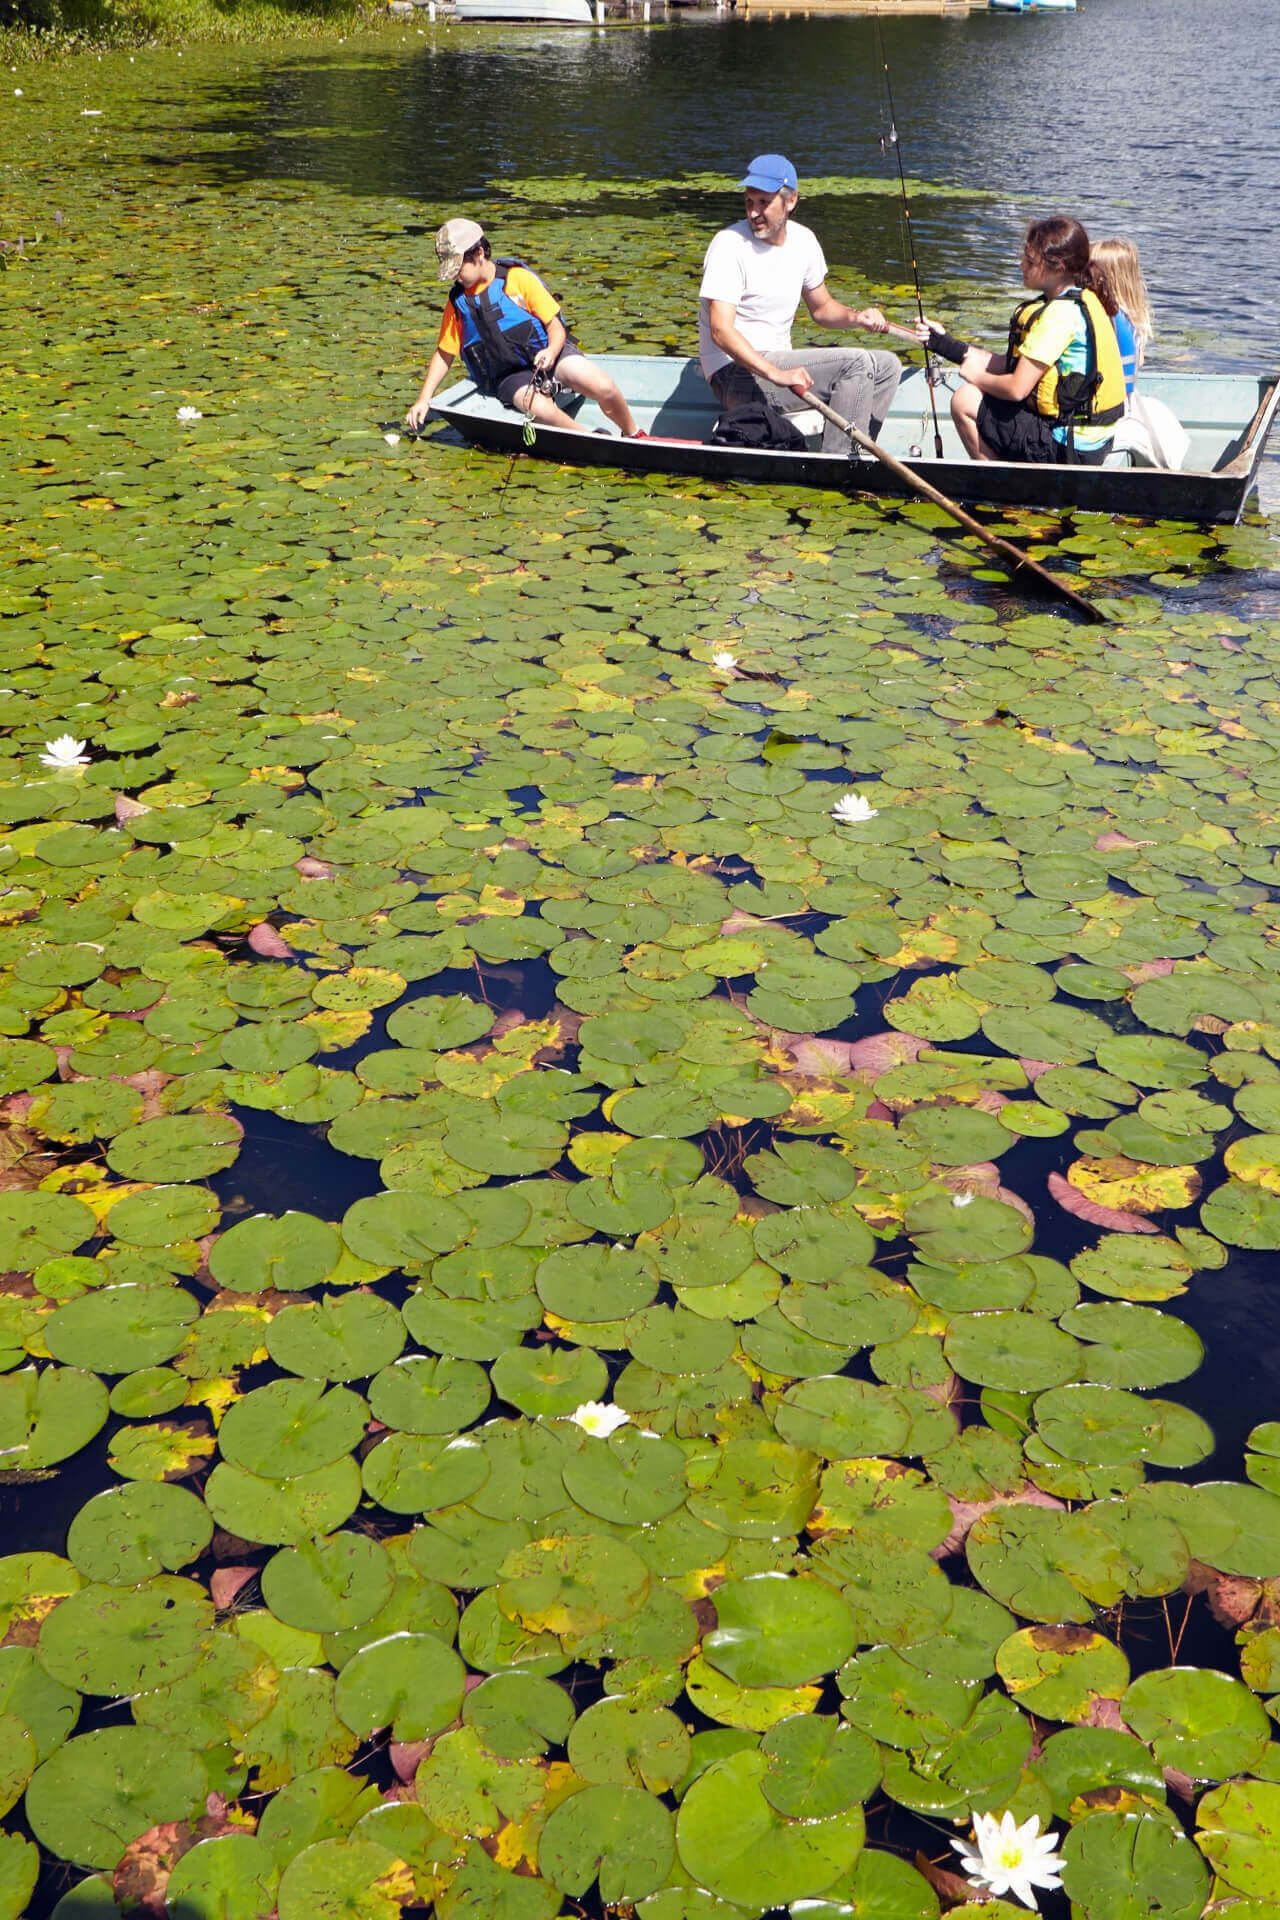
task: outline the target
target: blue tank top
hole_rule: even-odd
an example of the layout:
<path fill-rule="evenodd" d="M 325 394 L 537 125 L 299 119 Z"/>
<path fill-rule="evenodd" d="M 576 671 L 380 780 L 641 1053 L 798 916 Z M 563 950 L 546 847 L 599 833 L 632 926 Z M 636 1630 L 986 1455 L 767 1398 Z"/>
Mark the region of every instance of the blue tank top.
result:
<path fill-rule="evenodd" d="M 1114 317 L 1114 326 L 1122 360 L 1126 397 L 1132 395 L 1136 382 L 1138 347 L 1136 331 L 1128 315 L 1120 308 Z"/>

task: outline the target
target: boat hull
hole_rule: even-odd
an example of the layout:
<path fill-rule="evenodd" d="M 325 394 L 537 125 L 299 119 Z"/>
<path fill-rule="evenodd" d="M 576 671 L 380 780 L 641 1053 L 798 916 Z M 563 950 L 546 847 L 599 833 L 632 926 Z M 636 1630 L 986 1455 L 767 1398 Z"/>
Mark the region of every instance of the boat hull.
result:
<path fill-rule="evenodd" d="M 940 394 L 939 409 L 944 438 L 943 459 L 923 454 L 933 443 L 923 371 L 906 371 L 881 436 L 881 443 L 920 476 L 964 503 L 1105 512 L 1142 518 L 1231 523 L 1238 519 L 1253 485 L 1280 397 L 1280 377 L 1143 375 L 1143 390 L 1171 406 L 1192 436 L 1187 470 L 970 461 L 962 451 Z M 887 467 L 872 459 L 823 454 L 816 438 L 804 453 L 717 446 L 708 442 L 718 407 L 695 361 L 664 357 L 599 355 L 594 362 L 613 374 L 649 438 L 622 440 L 591 404 L 569 399 L 584 432 L 537 426 L 532 447 L 524 447 L 524 419 L 463 381 L 439 396 L 432 409 L 474 445 L 507 454 L 523 453 L 568 464 L 736 482 L 783 483 L 898 495 L 909 490 Z"/>
<path fill-rule="evenodd" d="M 593 15 L 588 0 L 456 0 L 456 15 L 462 21 L 502 21 L 514 23 L 546 25 L 593 25 Z"/>

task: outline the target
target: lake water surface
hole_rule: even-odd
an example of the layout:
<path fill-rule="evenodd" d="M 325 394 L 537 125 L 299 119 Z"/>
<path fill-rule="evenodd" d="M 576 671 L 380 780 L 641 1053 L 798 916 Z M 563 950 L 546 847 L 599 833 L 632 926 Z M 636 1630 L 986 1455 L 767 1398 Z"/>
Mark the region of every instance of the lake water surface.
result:
<path fill-rule="evenodd" d="M 1245 1647 L 1182 1587 L 1192 1561 L 1248 1584 L 1280 1573 L 1275 1257 L 1280 1241 L 1280 521 L 1211 529 L 1020 513 L 1005 526 L 1110 607 L 1105 630 L 1023 597 L 920 506 L 558 469 L 395 433 L 436 334 L 435 226 L 462 209 L 547 272 L 589 347 L 689 352 L 698 261 L 752 152 L 781 147 L 797 161 L 837 289 L 911 312 L 872 24 L 713 18 L 560 35 L 414 24 L 344 44 L 86 57 L 12 76 L 2 110 L 0 749 L 0 1462 L 0 1688 L 15 1789 L 0 1866 L 0 1916 L 116 1912 L 100 1874 L 151 1827 L 194 1821 L 217 1789 L 264 1821 L 238 1911 L 308 1919 L 342 1871 L 376 1920 L 401 1904 L 545 1920 L 614 1847 L 618 1898 L 666 1920 L 820 1895 L 881 1920 L 932 1915 L 915 1851 L 942 1861 L 975 1805 L 1072 1823 L 1078 1910 L 1105 1920 L 1148 1887 L 1134 1848 L 1154 1849 L 1179 1920 L 1209 1897 L 1193 1816 L 1217 1820 L 1223 1779 L 1273 1776 L 1271 1635 Z M 1277 356 L 1273 7 L 1097 0 L 1074 15 L 884 25 L 927 300 L 961 328 L 998 339 L 1024 220 L 1054 206 L 1141 244 L 1168 365 L 1264 370 Z M 418 1806 L 351 1800 L 394 1788 L 385 1723 L 441 1734 L 463 1699 L 457 1627 L 469 1705 L 418 1771 Z M 986 1516 L 963 1553 L 943 1548 L 957 1509 L 1027 1487 L 1074 1510 Z M 409 1626 L 427 1679 L 405 1699 L 378 1654 L 339 1687 L 349 1657 Z M 1269 1910 L 1238 1793 L 1225 1884 Z M 743 1612 L 754 1667 L 711 1638 L 709 1589 Z M 631 1411 L 620 1439 L 591 1439 L 567 1416 L 605 1398 Z M 497 1815 L 479 1726 L 519 1788 Z M 725 1851 L 747 1808 L 766 1838 L 746 1862 Z M 208 1885 L 170 1906 L 174 1920 L 222 1911 Z M 61 734 L 86 743 L 83 768 L 41 762 Z M 1192 1797 L 1165 1797 L 1163 1766 L 1196 1773 Z M 380 1838 L 416 1877 L 387 1891 Z M 1110 1730 L 1075 1771 L 1083 1718 Z M 801 1614 L 750 1613 L 785 1588 Z"/>

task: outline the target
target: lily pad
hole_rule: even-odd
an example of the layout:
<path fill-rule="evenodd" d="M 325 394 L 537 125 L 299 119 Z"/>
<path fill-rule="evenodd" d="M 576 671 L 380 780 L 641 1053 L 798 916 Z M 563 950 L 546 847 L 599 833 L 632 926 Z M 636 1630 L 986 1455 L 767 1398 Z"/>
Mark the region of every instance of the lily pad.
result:
<path fill-rule="evenodd" d="M 62 1745 L 36 1773 L 26 1793 L 26 1815 L 38 1840 L 59 1858 L 87 1868 L 114 1868 L 126 1846 L 159 1822 L 192 1819 L 203 1807 L 209 1780 L 201 1760 L 177 1741 L 146 1727 L 115 1726 L 83 1734 Z"/>
<path fill-rule="evenodd" d="M 842 1666 L 856 1645 L 853 1622 L 840 1596 L 815 1579 L 768 1572 L 718 1587 L 714 1597 L 718 1626 L 704 1638 L 703 1650 L 706 1660 L 740 1686 L 795 1686 Z"/>

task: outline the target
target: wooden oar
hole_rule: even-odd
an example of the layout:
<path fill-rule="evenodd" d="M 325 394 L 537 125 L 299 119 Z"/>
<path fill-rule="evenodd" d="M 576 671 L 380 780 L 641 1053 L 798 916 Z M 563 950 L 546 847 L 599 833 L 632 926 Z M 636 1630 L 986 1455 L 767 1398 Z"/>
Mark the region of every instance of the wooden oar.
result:
<path fill-rule="evenodd" d="M 1013 568 L 1027 570 L 1053 593 L 1075 607 L 1094 623 L 1108 623 L 1109 616 L 1090 601 L 1010 542 L 992 533 L 959 505 L 839 414 L 809 390 L 802 396 L 806 408 L 812 408 L 849 437 L 854 444 L 880 461 L 912 491 L 936 504 L 968 531 L 975 535 Z"/>

